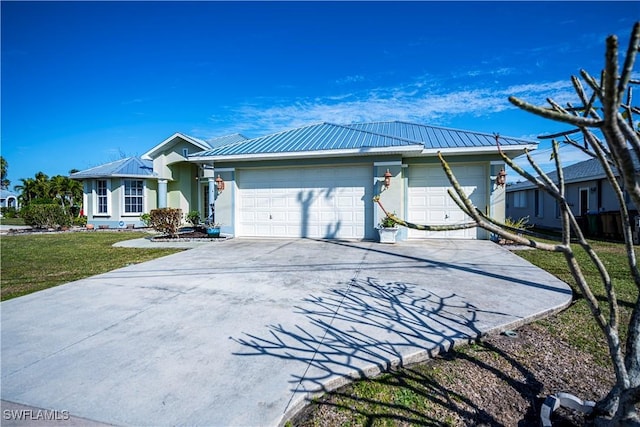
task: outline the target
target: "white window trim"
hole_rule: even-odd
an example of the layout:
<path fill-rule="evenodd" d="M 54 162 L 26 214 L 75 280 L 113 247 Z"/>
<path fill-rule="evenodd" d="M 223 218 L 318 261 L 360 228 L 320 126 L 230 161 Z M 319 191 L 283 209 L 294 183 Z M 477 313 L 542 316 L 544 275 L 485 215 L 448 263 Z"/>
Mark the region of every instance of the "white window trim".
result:
<path fill-rule="evenodd" d="M 139 217 L 147 211 L 147 185 L 145 179 L 130 178 L 126 178 L 121 180 L 122 196 L 121 200 L 122 212 L 121 217 Z M 125 196 L 126 198 L 125 189 L 125 180 L 138 181 L 143 181 L 143 192 L 142 197 L 143 201 L 142 208 L 142 212 L 138 213 L 131 213 L 125 212 Z"/>
<path fill-rule="evenodd" d="M 112 203 L 111 196 L 112 198 L 111 183 L 111 179 L 97 179 L 93 181 L 92 191 L 93 201 L 93 217 L 112 217 Z M 106 181 L 107 193 L 107 213 L 98 213 L 98 202 L 97 185 L 98 181 Z"/>

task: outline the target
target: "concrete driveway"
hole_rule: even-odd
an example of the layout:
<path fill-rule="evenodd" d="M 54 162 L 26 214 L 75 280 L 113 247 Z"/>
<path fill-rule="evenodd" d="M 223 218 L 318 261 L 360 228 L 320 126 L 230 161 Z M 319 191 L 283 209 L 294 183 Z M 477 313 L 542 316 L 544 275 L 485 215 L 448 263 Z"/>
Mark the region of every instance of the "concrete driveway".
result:
<path fill-rule="evenodd" d="M 81 417 L 77 426 L 93 421 L 118 425 L 276 426 L 283 423 L 304 405 L 307 395 L 344 384 L 347 378 L 374 374 L 390 366 L 421 361 L 439 351 L 482 334 L 509 329 L 566 307 L 572 299 L 569 286 L 489 241 L 455 241 L 435 240 L 387 245 L 377 243 L 304 240 L 257 240 L 231 239 L 99 275 L 2 303 L 2 399 L 7 402 L 55 411 L 39 414 Z M 13 423 L 7 412 L 3 410 L 3 425 Z"/>

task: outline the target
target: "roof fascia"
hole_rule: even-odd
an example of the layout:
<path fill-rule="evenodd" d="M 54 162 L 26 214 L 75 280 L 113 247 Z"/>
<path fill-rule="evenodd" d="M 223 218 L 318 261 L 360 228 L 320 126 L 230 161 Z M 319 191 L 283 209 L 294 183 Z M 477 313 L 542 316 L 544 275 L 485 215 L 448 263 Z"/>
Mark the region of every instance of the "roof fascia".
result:
<path fill-rule="evenodd" d="M 278 159 L 294 159 L 327 157 L 345 157 L 357 155 L 364 155 L 415 153 L 419 153 L 422 149 L 422 145 L 412 145 L 408 146 L 402 146 L 378 148 L 379 147 L 352 149 L 330 150 L 307 151 L 301 152 L 269 153 L 241 154 L 235 155 L 223 155 L 209 156 L 189 157 L 189 161 L 200 162 L 227 161 L 256 161 Z"/>
<path fill-rule="evenodd" d="M 485 146 L 481 147 L 466 147 L 444 148 L 431 148 L 422 150 L 420 154 L 433 155 L 440 153 L 445 154 L 461 155 L 468 154 L 496 154 L 499 149 L 495 146 Z M 537 144 L 529 144 L 527 145 L 516 145 L 500 146 L 500 150 L 503 152 L 522 152 L 526 150 L 533 150 L 537 149 Z"/>
<path fill-rule="evenodd" d="M 203 144 L 193 138 L 179 132 L 176 132 L 171 136 L 160 143 L 142 155 L 140 159 L 149 160 L 153 160 L 153 156 L 155 156 L 164 146 L 168 144 L 176 138 L 180 138 L 187 142 L 191 143 L 199 148 L 203 151 L 212 149 L 211 147 L 203 145 Z"/>
<path fill-rule="evenodd" d="M 572 184 L 576 184 L 585 183 L 590 181 L 609 180 L 605 174 L 601 174 L 599 175 L 595 175 L 565 180 L 565 185 Z M 520 182 L 518 188 L 512 189 L 507 188 L 506 191 L 521 191 L 538 188 L 537 185 L 530 182 Z M 557 184 L 557 178 L 551 180 Z"/>
<path fill-rule="evenodd" d="M 80 180 L 91 179 L 99 179 L 122 178 L 127 178 L 148 179 L 158 179 L 159 177 L 155 175 L 140 175 L 118 174 L 111 174 L 107 175 L 103 174 L 90 174 L 92 175 L 74 176 L 69 176 L 70 179 Z"/>

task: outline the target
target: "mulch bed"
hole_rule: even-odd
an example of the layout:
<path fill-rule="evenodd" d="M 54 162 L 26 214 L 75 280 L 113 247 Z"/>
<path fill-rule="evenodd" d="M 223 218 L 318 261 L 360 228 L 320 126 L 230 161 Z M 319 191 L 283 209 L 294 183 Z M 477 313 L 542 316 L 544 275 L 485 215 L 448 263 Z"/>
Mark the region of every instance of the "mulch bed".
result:
<path fill-rule="evenodd" d="M 153 237 L 152 240 L 155 241 L 223 241 L 229 238 L 225 236 L 215 237 L 211 237 L 205 232 L 197 230 L 189 231 L 179 232 L 177 236 L 170 236 L 166 235 Z"/>

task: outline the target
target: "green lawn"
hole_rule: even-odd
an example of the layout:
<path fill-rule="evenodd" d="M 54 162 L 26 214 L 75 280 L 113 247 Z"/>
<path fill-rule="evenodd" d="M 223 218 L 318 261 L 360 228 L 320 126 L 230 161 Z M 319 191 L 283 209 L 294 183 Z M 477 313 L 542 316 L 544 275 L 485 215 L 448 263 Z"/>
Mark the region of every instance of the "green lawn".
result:
<path fill-rule="evenodd" d="M 0 218 L 0 224 L 5 225 L 10 225 L 8 226 L 14 225 L 18 225 L 22 226 L 26 224 L 22 218 L 10 218 L 2 217 L 4 218 Z"/>
<path fill-rule="evenodd" d="M 574 284 L 564 258 L 561 254 L 534 250 L 516 252 L 523 258 L 535 265 L 546 270 L 572 286 L 574 294 L 574 302 L 572 306 L 558 315 L 540 322 L 552 333 L 558 335 L 564 340 L 581 349 L 587 350 L 603 363 L 609 364 L 608 351 L 604 343 L 603 335 L 592 316 L 586 301 Z M 620 308 L 620 332 L 624 341 L 626 338 L 627 326 L 631 315 L 632 309 L 638 297 L 638 291 L 629 272 L 629 267 L 624 247 L 621 243 L 591 242 L 595 250 L 609 271 L 616 294 Z M 592 286 L 593 291 L 599 301 L 606 317 L 608 312 L 605 292 L 598 273 L 594 266 L 588 262 L 588 257 L 582 249 L 574 247 L 576 257 L 583 269 L 586 279 Z M 636 247 L 636 257 L 640 256 L 640 250 Z"/>
<path fill-rule="evenodd" d="M 180 251 L 173 249 L 148 249 L 116 248 L 112 246 L 115 242 L 150 236 L 146 233 L 140 232 L 72 232 L 70 233 L 49 233 L 25 235 L 7 235 L 0 238 L 0 257 L 1 263 L 0 286 L 1 300 L 9 299 L 90 276 L 102 273 L 132 264 L 143 262 Z"/>

